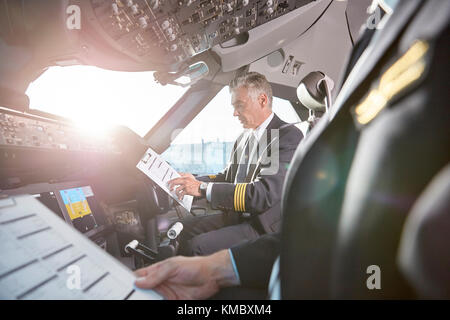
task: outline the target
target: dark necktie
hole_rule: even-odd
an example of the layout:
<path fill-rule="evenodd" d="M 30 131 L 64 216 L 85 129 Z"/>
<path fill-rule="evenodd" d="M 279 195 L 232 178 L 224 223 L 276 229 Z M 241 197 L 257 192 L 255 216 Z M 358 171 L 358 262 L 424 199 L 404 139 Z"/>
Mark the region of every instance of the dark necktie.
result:
<path fill-rule="evenodd" d="M 250 157 L 252 150 L 256 147 L 257 141 L 253 132 L 251 132 L 246 142 L 243 152 L 243 154 L 239 160 L 239 162 L 235 181 L 236 183 L 240 183 L 245 182 L 245 179 L 248 173 L 247 169 L 249 168 L 249 161 L 251 161 Z M 252 165 L 255 165 L 254 160 L 253 161 L 250 165 L 250 170 L 252 169 Z M 253 158 L 255 158 L 255 152 L 253 152 Z M 257 155 L 257 150 L 256 153 Z"/>

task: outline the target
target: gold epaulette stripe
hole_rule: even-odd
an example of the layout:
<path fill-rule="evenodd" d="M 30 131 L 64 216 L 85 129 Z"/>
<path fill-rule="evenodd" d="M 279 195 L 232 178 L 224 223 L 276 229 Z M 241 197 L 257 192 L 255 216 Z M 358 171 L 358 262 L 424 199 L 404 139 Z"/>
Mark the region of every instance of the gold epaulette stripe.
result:
<path fill-rule="evenodd" d="M 234 199 L 234 205 L 235 211 L 240 211 L 244 212 L 245 210 L 245 194 L 247 183 L 238 183 L 235 188 Z"/>
<path fill-rule="evenodd" d="M 208 177 L 213 180 L 216 179 L 217 176 L 215 175 L 209 175 Z"/>
<path fill-rule="evenodd" d="M 391 99 L 397 96 L 407 88 L 417 81 L 422 78 L 427 66 L 426 55 L 429 50 L 429 43 L 422 41 L 416 41 L 407 52 L 392 65 L 381 77 L 377 88 L 372 89 L 366 98 L 358 105 L 354 108 L 354 114 L 357 121 L 360 125 L 365 125 L 372 121 L 387 106 Z"/>

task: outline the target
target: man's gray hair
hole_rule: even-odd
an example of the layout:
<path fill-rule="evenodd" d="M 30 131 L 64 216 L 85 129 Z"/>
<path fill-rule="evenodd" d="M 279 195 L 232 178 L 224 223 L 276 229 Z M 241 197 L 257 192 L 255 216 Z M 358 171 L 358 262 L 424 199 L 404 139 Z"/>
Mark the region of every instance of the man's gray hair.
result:
<path fill-rule="evenodd" d="M 265 93 L 268 98 L 268 107 L 271 108 L 272 106 L 272 89 L 270 84 L 267 80 L 265 76 L 259 73 L 255 72 L 250 72 L 239 76 L 234 79 L 230 82 L 229 89 L 231 93 L 236 89 L 243 87 L 247 88 L 249 96 L 255 101 L 259 96 L 260 94 Z"/>

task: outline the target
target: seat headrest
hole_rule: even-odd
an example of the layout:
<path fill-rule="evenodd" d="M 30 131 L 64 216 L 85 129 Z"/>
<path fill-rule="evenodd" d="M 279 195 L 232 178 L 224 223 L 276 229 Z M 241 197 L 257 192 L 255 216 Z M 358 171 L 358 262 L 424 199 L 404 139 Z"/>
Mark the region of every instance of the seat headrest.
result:
<path fill-rule="evenodd" d="M 302 79 L 297 89 L 297 96 L 300 102 L 307 108 L 314 111 L 325 111 L 326 106 L 325 101 L 327 94 L 326 90 L 322 84 L 325 80 L 327 82 L 328 88 L 331 92 L 334 84 L 332 80 L 327 76 L 323 73 L 319 71 L 315 71 L 310 73 Z"/>

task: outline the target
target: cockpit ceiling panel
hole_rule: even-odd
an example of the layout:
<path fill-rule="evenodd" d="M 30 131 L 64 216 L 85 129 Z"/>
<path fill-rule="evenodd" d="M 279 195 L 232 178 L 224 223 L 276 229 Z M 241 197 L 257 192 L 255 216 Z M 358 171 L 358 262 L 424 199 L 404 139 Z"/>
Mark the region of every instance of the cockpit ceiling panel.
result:
<path fill-rule="evenodd" d="M 171 65 L 183 62 L 200 53 L 214 46 L 228 41 L 281 16 L 314 1 L 312 0 L 177 0 L 89 0 L 90 9 L 95 19 L 109 38 L 109 42 L 122 52 L 141 63 L 146 62 L 156 65 Z"/>

